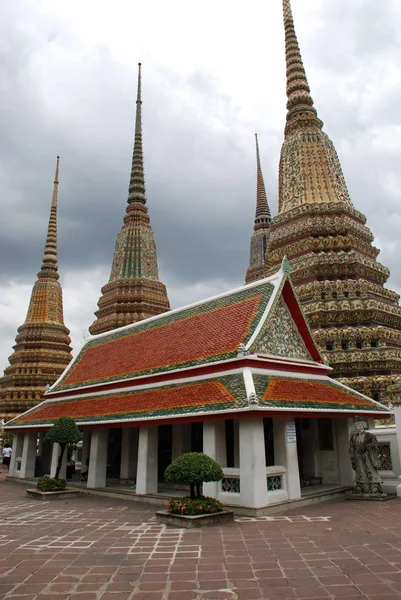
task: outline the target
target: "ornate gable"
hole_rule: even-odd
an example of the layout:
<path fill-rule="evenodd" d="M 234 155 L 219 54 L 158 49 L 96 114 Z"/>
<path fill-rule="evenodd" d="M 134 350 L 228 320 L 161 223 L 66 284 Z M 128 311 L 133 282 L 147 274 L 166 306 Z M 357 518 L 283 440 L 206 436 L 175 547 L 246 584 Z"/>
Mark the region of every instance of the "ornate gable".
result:
<path fill-rule="evenodd" d="M 261 331 L 251 349 L 251 353 L 257 353 L 270 354 L 292 358 L 308 360 L 313 360 L 306 347 L 297 327 L 283 298 L 279 298 L 276 304 L 261 330 Z"/>

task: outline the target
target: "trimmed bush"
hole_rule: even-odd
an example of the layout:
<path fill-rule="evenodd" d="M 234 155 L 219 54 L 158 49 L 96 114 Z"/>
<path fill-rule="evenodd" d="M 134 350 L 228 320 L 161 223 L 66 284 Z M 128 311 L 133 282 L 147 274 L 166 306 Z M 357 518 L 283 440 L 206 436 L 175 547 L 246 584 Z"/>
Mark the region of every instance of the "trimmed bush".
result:
<path fill-rule="evenodd" d="M 57 443 L 60 445 L 60 454 L 59 454 L 57 467 L 54 479 L 58 480 L 60 472 L 63 458 L 65 450 L 68 444 L 80 442 L 83 436 L 77 427 L 73 418 L 64 416 L 57 419 L 52 427 L 47 432 L 44 437 L 44 442 Z"/>
<path fill-rule="evenodd" d="M 223 504 L 219 501 L 210 497 L 202 497 L 194 499 L 187 497 L 185 498 L 172 498 L 170 499 L 167 507 L 169 512 L 173 514 L 186 515 L 191 516 L 195 515 L 208 514 L 219 512 L 223 510 Z"/>
<path fill-rule="evenodd" d="M 201 486 L 203 482 L 220 481 L 224 475 L 220 466 L 211 458 L 203 453 L 192 452 L 183 454 L 173 461 L 166 469 L 164 473 L 164 478 L 167 483 L 178 484 L 190 484 L 190 499 L 201 498 Z M 195 486 L 196 488 L 196 496 L 195 493 Z"/>
<path fill-rule="evenodd" d="M 63 491 L 66 487 L 66 479 L 60 479 L 45 477 L 38 479 L 37 488 L 40 491 L 46 492 L 59 491 Z"/>

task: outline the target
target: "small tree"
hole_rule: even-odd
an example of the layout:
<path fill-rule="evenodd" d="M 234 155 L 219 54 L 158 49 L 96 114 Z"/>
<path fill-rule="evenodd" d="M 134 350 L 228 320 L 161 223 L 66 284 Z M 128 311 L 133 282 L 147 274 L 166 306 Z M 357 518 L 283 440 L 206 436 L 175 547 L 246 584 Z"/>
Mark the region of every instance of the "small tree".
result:
<path fill-rule="evenodd" d="M 190 484 L 190 497 L 192 499 L 201 497 L 200 489 L 203 482 L 220 481 L 224 475 L 220 466 L 210 457 L 202 453 L 194 452 L 183 454 L 173 461 L 165 470 L 164 476 L 166 483 L 181 484 Z"/>
<path fill-rule="evenodd" d="M 59 478 L 61 468 L 64 454 L 66 447 L 69 443 L 78 443 L 82 438 L 82 433 L 79 431 L 73 418 L 65 416 L 58 418 L 50 430 L 48 430 L 44 438 L 44 441 L 52 443 L 58 443 L 60 446 L 60 452 L 55 476 L 55 480 Z"/>

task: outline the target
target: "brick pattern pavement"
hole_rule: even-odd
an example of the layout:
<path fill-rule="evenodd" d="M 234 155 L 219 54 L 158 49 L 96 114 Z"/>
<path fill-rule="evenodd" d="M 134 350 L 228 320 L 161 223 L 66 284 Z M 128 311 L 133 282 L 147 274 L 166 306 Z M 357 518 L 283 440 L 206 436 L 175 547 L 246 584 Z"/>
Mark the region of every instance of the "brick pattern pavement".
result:
<path fill-rule="evenodd" d="M 193 531 L 170 528 L 157 524 L 154 519 L 155 508 L 121 500 L 92 496 L 49 502 L 33 501 L 25 496 L 25 485 L 6 482 L 0 475 L 0 599 L 17 600 L 278 600 L 303 599 L 390 600 L 401 597 L 401 505 L 398 499 L 383 503 L 338 502 L 321 504 L 276 516 L 256 519 L 240 518 L 233 524 Z"/>

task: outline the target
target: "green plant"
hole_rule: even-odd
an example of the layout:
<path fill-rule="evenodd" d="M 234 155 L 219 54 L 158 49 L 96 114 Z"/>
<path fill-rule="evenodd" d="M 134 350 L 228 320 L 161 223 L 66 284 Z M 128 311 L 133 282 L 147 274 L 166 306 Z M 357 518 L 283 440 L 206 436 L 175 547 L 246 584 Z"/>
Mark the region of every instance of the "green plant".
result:
<path fill-rule="evenodd" d="M 56 471 L 54 479 L 58 480 L 66 445 L 72 443 L 78 443 L 82 438 L 82 433 L 79 431 L 73 418 L 64 416 L 56 420 L 52 428 L 48 430 L 44 438 L 44 441 L 52 443 L 58 443 L 60 446 L 60 452 Z"/>
<path fill-rule="evenodd" d="M 223 472 L 220 466 L 210 457 L 202 453 L 192 452 L 183 454 L 173 461 L 166 469 L 164 473 L 164 478 L 167 483 L 182 484 L 190 484 L 190 499 L 201 498 L 201 486 L 203 482 L 220 481 L 223 477 Z"/>
<path fill-rule="evenodd" d="M 188 515 L 210 514 L 222 511 L 223 509 L 223 504 L 219 501 L 210 497 L 203 497 L 192 499 L 188 497 L 183 498 L 172 498 L 169 500 L 168 507 L 169 512 L 173 514 Z"/>
<path fill-rule="evenodd" d="M 65 489 L 66 485 L 66 481 L 67 480 L 63 479 L 44 477 L 39 479 L 37 485 L 37 489 L 44 492 L 57 491 L 61 491 Z"/>

